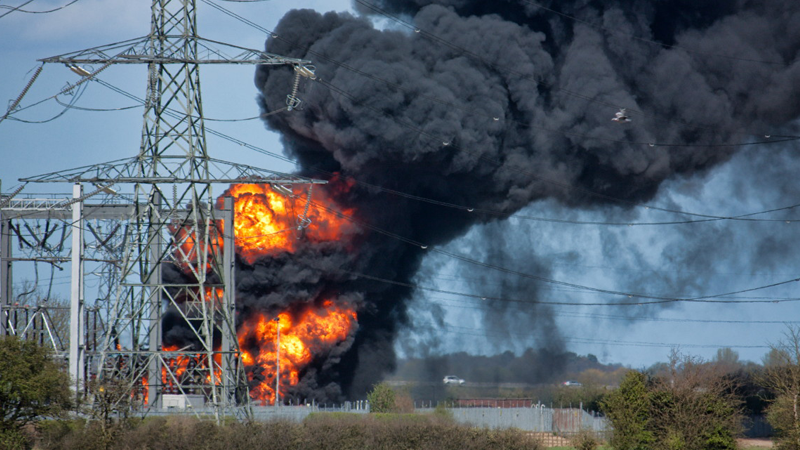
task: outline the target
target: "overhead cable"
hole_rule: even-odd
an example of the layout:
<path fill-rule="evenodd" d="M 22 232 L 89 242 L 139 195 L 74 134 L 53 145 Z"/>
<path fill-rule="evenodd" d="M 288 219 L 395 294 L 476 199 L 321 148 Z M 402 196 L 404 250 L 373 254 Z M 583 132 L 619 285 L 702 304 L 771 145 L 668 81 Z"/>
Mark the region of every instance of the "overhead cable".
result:
<path fill-rule="evenodd" d="M 644 299 L 627 302 L 606 303 L 560 302 L 556 301 L 540 302 L 544 304 L 597 306 L 634 306 L 683 302 L 690 303 L 710 303 L 733 304 L 762 303 L 778 303 L 800 301 L 800 298 L 788 300 L 747 300 L 725 299 L 725 297 L 768 289 L 800 281 L 799 277 L 750 288 L 709 295 L 690 297 L 654 295 L 600 288 L 572 283 L 540 276 L 473 259 L 469 257 L 439 248 L 431 248 L 431 252 L 441 254 L 450 258 L 495 271 L 525 278 L 540 282 L 629 298 Z M 311 201 L 314 206 L 357 225 L 424 250 L 430 249 L 428 245 L 380 228 L 325 205 Z M 483 295 L 479 295 L 429 288 L 421 289 L 475 298 L 522 302 L 526 301 L 508 299 Z M 347 272 L 357 276 L 396 285 L 415 288 L 416 285 L 371 276 L 363 273 Z"/>
<path fill-rule="evenodd" d="M 0 16 L 0 18 L 12 12 L 18 12 L 32 14 L 43 14 L 55 12 L 66 8 L 77 2 L 79 0 L 73 0 L 66 4 L 60 7 L 54 8 L 49 10 L 35 11 L 26 10 L 20 9 L 24 6 L 32 2 L 34 0 L 30 0 L 17 7 L 13 7 L 6 5 L 0 5 L 0 9 L 9 9 L 10 11 Z"/>
<path fill-rule="evenodd" d="M 800 204 L 795 204 L 761 211 L 729 216 L 720 216 L 676 210 L 648 205 L 643 205 L 579 187 L 567 185 L 557 181 L 529 174 L 531 176 L 546 182 L 572 189 L 634 207 L 682 215 L 699 217 L 702 219 L 694 220 L 654 222 L 612 222 L 567 220 L 537 217 L 517 213 L 513 217 L 524 220 L 560 223 L 595 225 L 627 226 L 648 225 L 646 226 L 701 223 L 717 221 L 778 222 L 793 223 L 799 220 L 791 219 L 760 219 L 753 216 L 797 208 Z M 361 181 L 347 175 L 347 179 L 366 187 L 394 195 L 418 201 L 464 211 L 504 217 L 509 214 L 482 208 L 477 208 L 467 205 L 460 205 L 419 196 Z M 272 152 L 216 130 L 206 127 L 206 132 L 261 154 L 296 165 L 296 161 L 281 154 Z M 97 78 L 98 83 L 108 88 L 140 103 L 145 103 L 142 99 L 126 91 Z M 331 177 L 334 173 L 316 168 L 311 168 L 314 171 Z M 340 92 L 344 95 L 350 95 L 340 89 L 326 82 L 326 86 L 331 86 L 336 92 Z M 265 113 L 265 115 L 275 114 L 286 109 L 286 107 Z M 428 134 L 414 125 L 401 123 L 419 131 L 423 134 Z M 431 135 L 431 140 L 436 138 Z"/>

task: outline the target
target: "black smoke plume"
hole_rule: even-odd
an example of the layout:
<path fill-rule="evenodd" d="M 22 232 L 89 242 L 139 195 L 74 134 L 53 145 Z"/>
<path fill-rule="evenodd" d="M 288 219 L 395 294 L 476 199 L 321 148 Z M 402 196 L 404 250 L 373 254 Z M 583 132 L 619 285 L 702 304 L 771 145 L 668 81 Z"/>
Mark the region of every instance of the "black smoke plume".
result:
<path fill-rule="evenodd" d="M 595 212 L 612 206 L 636 218 L 632 206 L 653 199 L 665 180 L 701 176 L 732 157 L 745 144 L 790 134 L 800 111 L 800 27 L 800 7 L 795 2 L 689 1 L 364 0 L 353 5 L 362 16 L 294 9 L 284 17 L 266 43 L 267 52 L 313 60 L 318 78 L 301 88 L 302 109 L 267 116 L 267 126 L 282 133 L 286 153 L 297 160 L 300 174 L 321 179 L 335 172 L 363 183 L 336 197 L 333 208 L 350 207 L 368 225 L 437 248 L 468 232 L 474 225 L 498 222 L 543 199 L 560 206 Z M 247 294 L 247 306 L 268 308 L 298 297 L 286 292 L 304 284 L 359 299 L 359 330 L 325 370 L 313 371 L 298 388 L 309 395 L 359 397 L 395 365 L 394 343 L 400 329 L 409 324 L 410 287 L 341 273 L 339 269 L 408 284 L 415 278 L 427 250 L 364 228 L 354 251 L 308 247 L 301 255 L 240 266 L 239 289 Z M 494 246 L 476 249 L 475 258 L 546 277 L 550 268 L 534 254 L 520 254 L 502 232 L 488 228 Z M 289 68 L 260 67 L 255 80 L 264 113 L 283 108 L 294 74 Z M 539 324 L 544 348 L 564 347 L 548 307 L 529 310 L 512 308 L 490 314 L 488 323 L 500 327 L 513 315 L 515 323 Z M 542 294 L 538 285 L 498 277 L 498 295 L 537 301 Z M 465 208 L 450 208 L 382 192 L 369 184 Z M 622 125 L 609 120 L 624 106 L 634 121 Z M 331 266 L 329 275 L 304 268 Z M 285 281 L 275 275 L 280 271 L 298 279 Z M 312 387 L 338 385 L 335 393 Z M 481 268 L 482 277 L 491 278 L 492 272 Z"/>

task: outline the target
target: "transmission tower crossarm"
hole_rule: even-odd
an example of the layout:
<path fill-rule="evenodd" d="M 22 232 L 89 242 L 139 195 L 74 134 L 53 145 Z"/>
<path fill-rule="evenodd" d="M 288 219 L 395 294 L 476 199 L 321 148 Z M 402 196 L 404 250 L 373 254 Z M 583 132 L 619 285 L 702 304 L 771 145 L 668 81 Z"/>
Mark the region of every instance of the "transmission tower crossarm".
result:
<path fill-rule="evenodd" d="M 327 184 L 325 180 L 312 179 L 300 176 L 212 158 L 204 158 L 209 166 L 209 177 L 199 178 L 184 164 L 186 157 L 166 155 L 159 157 L 157 162 L 153 161 L 148 164 L 158 165 L 163 176 L 140 176 L 137 169 L 144 159 L 137 157 L 117 160 L 23 178 L 19 181 L 35 183 L 55 183 L 78 182 L 99 184 L 118 183 L 152 184 L 173 183 L 225 183 L 229 184 L 252 183 L 287 184 Z M 144 158 L 147 163 L 149 158 Z"/>
<path fill-rule="evenodd" d="M 44 63 L 60 63 L 68 65 L 87 64 L 223 64 L 258 65 L 284 65 L 307 66 L 313 63 L 309 60 L 288 57 L 208 39 L 198 37 L 190 40 L 197 44 L 199 56 L 194 57 L 178 51 L 158 51 L 151 46 L 151 36 L 146 36 L 51 57 L 39 59 Z M 177 39 L 181 36 L 165 36 L 169 38 Z"/>

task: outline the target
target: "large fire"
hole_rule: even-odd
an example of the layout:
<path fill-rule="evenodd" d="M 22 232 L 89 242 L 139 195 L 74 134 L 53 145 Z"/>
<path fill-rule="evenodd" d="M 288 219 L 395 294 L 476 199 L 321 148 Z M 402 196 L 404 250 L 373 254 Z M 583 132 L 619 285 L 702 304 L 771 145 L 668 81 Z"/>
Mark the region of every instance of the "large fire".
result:
<path fill-rule="evenodd" d="M 357 317 L 355 311 L 337 306 L 331 301 L 325 301 L 320 307 L 307 306 L 296 313 L 287 311 L 279 314 L 276 320 L 263 314 L 255 314 L 239 327 L 238 338 L 242 354 L 242 360 L 246 366 L 255 366 L 265 370 L 263 376 L 260 369 L 251 372 L 250 377 L 252 382 L 251 397 L 271 404 L 275 397 L 275 382 L 276 364 L 279 358 L 281 394 L 287 387 L 298 384 L 301 370 L 309 364 L 315 357 L 330 351 L 334 346 L 348 337 L 356 322 Z M 279 354 L 275 349 L 279 340 Z M 281 333 L 278 337 L 278 327 Z"/>
<path fill-rule="evenodd" d="M 283 194 L 265 184 L 241 184 L 232 186 L 223 196 L 233 196 L 235 208 L 234 231 L 237 254 L 246 261 L 251 264 L 260 257 L 273 255 L 282 252 L 293 252 L 302 242 L 297 234 L 302 231 L 306 240 L 313 242 L 321 242 L 339 239 L 344 228 L 348 227 L 348 222 L 329 211 L 318 206 L 330 202 L 319 189 L 313 190 L 310 199 L 304 191 L 295 192 L 287 187 L 281 187 Z"/>
<path fill-rule="evenodd" d="M 275 316 L 260 312 L 250 312 L 237 330 L 242 362 L 248 373 L 253 398 L 272 405 L 275 397 L 276 359 L 280 358 L 280 392 L 283 397 L 288 388 L 298 383 L 304 369 L 318 356 L 325 355 L 350 336 L 357 322 L 356 312 L 351 306 L 341 305 L 331 300 L 318 300 L 293 305 Z M 295 188 L 288 186 L 271 187 L 267 184 L 235 184 L 218 199 L 218 207 L 222 206 L 222 199 L 228 195 L 234 198 L 234 232 L 236 252 L 240 259 L 249 265 L 260 259 L 284 253 L 294 253 L 304 245 L 341 239 L 353 227 L 347 221 L 322 206 L 332 204 L 321 189 Z M 196 233 L 204 227 L 191 228 L 183 224 L 177 224 L 172 227 L 175 262 L 187 274 L 197 274 L 205 256 L 210 259 L 222 249 L 221 233 L 211 232 L 199 238 Z M 194 367 L 202 367 L 209 374 L 205 359 L 179 354 L 168 359 L 167 363 L 174 378 L 165 369 L 162 374 L 164 392 L 173 392 Z M 215 292 L 209 290 L 204 297 L 208 300 L 221 298 L 221 291 Z M 207 226 L 224 232 L 221 222 Z M 349 189 L 347 183 L 335 182 L 338 189 Z M 277 332 L 280 326 L 280 349 L 276 352 Z M 165 351 L 177 351 L 176 347 L 164 346 Z M 210 264 L 205 264 L 205 271 L 210 270 Z"/>

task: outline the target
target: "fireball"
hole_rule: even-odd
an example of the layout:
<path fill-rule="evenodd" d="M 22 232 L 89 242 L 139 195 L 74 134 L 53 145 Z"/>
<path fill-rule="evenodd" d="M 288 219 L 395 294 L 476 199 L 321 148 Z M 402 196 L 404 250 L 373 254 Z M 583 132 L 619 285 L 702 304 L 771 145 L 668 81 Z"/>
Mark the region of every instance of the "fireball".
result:
<path fill-rule="evenodd" d="M 309 197 L 308 191 L 293 191 L 287 187 L 280 187 L 281 192 L 267 184 L 234 184 L 221 198 L 231 195 L 234 199 L 234 234 L 237 254 L 251 265 L 259 258 L 275 255 L 282 252 L 292 253 L 305 242 L 321 242 L 337 240 L 350 228 L 349 223 L 323 206 L 332 202 L 320 189 L 313 190 Z"/>
<path fill-rule="evenodd" d="M 285 394 L 287 388 L 298 383 L 303 369 L 309 365 L 315 357 L 326 355 L 338 344 L 348 338 L 356 329 L 357 317 L 355 310 L 344 306 L 337 306 L 333 301 L 326 301 L 318 307 L 310 305 L 295 314 L 286 311 L 279 314 L 276 319 L 261 313 L 254 314 L 240 326 L 237 334 L 242 354 L 242 360 L 250 372 L 252 397 L 271 404 L 275 397 L 275 380 L 276 366 L 279 361 L 281 395 Z M 257 376 L 263 371 L 268 377 Z"/>
<path fill-rule="evenodd" d="M 354 307 L 329 300 L 318 299 L 313 302 L 289 305 L 281 312 L 252 311 L 237 327 L 241 361 L 250 378 L 251 396 L 266 403 L 274 402 L 276 373 L 279 367 L 279 383 L 282 396 L 302 378 L 304 369 L 317 358 L 324 358 L 357 330 L 357 315 Z M 238 184 L 230 187 L 217 201 L 219 208 L 225 196 L 234 198 L 234 246 L 240 261 L 252 265 L 260 259 L 295 253 L 305 245 L 337 241 L 354 232 L 352 224 L 326 206 L 333 203 L 322 189 L 311 190 L 307 184 L 302 189 L 289 186 L 272 187 L 268 184 Z M 219 220 L 204 227 L 193 227 L 186 224 L 174 224 L 170 229 L 173 234 L 173 261 L 187 274 L 196 276 L 200 270 L 209 271 L 214 257 L 221 256 L 223 223 Z M 200 383 L 197 372 L 204 372 L 205 384 L 213 383 L 206 356 L 199 354 L 180 353 L 166 359 L 166 366 L 162 371 L 163 392 L 177 391 L 179 385 Z M 217 307 L 221 306 L 222 289 L 206 287 L 204 299 Z M 352 186 L 335 177 L 329 188 L 347 190 Z M 220 380 L 219 361 L 216 353 L 213 367 L 216 383 Z M 178 351 L 176 346 L 164 346 L 165 351 Z M 345 210 L 344 214 L 350 215 L 353 211 Z"/>

